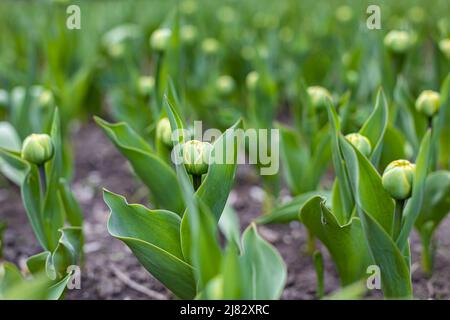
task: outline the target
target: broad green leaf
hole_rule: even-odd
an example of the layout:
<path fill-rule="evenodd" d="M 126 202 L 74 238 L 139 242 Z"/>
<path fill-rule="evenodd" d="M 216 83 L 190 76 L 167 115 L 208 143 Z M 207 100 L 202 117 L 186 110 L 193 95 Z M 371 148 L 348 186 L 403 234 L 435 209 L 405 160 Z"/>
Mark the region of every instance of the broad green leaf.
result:
<path fill-rule="evenodd" d="M 287 223 L 298 220 L 298 213 L 302 208 L 307 201 L 314 196 L 320 196 L 326 198 L 330 197 L 329 196 L 328 192 L 314 191 L 312 192 L 308 192 L 295 197 L 288 202 L 275 208 L 270 214 L 260 216 L 255 220 L 259 224 L 282 223 Z"/>
<path fill-rule="evenodd" d="M 381 177 L 371 163 L 355 148 L 344 138 L 340 137 L 340 145 L 350 181 L 357 205 L 379 223 L 388 234 L 392 234 L 394 211 L 394 202 L 382 185 Z"/>
<path fill-rule="evenodd" d="M 428 175 L 426 180 L 424 198 L 422 207 L 415 223 L 416 227 L 420 229 L 427 223 L 432 222 L 433 226 L 433 229 L 437 227 L 450 211 L 450 171 L 437 171 Z"/>
<path fill-rule="evenodd" d="M 241 264 L 244 274 L 244 299 L 257 299 L 268 300 L 277 299 L 281 296 L 287 277 L 287 270 L 282 258 L 276 250 L 267 242 L 259 236 L 255 225 L 251 224 L 244 233 L 242 239 L 242 249 Z"/>
<path fill-rule="evenodd" d="M 238 247 L 240 246 L 240 225 L 238 217 L 236 212 L 231 205 L 227 203 L 220 218 L 219 223 L 219 227 L 221 231 L 224 235 L 228 242 L 233 243 Z"/>
<path fill-rule="evenodd" d="M 341 204 L 342 209 L 337 217 L 339 218 L 342 214 L 341 222 L 344 223 L 350 220 L 354 205 L 354 200 L 352 195 L 350 183 L 347 176 L 344 162 L 342 158 L 339 140 L 340 134 L 340 125 L 337 113 L 331 102 L 329 102 L 327 108 L 330 125 L 332 159 L 335 170 L 336 178 L 339 184 L 338 192 L 339 190 L 340 199 L 339 203 Z"/>
<path fill-rule="evenodd" d="M 300 136 L 293 130 L 281 125 L 279 126 L 280 134 L 280 140 L 282 156 L 284 176 L 287 184 L 291 193 L 296 195 L 301 193 L 304 188 L 304 184 L 309 185 L 308 181 L 304 179 L 308 177 L 307 173 L 305 169 L 310 158 L 310 155 L 305 145 L 301 143 Z"/>
<path fill-rule="evenodd" d="M 59 193 L 64 209 L 66 217 L 69 223 L 73 226 L 81 226 L 83 222 L 83 214 L 81 208 L 78 203 L 73 194 L 68 183 L 65 179 L 61 178 L 59 182 Z"/>
<path fill-rule="evenodd" d="M 340 225 L 333 213 L 325 206 L 321 197 L 315 196 L 305 203 L 300 212 L 300 218 L 305 226 L 323 243 L 330 253 L 336 266 L 342 285 L 348 285 L 365 277 L 367 267 L 372 264 L 371 259 L 359 218 L 353 217 L 346 225 Z"/>
<path fill-rule="evenodd" d="M 183 299 L 192 299 L 196 294 L 196 284 L 194 278 L 194 271 L 192 267 L 184 261 L 180 245 L 180 237 L 179 233 L 180 223 L 180 219 L 175 213 L 163 210 L 151 210 L 139 205 L 128 205 L 124 198 L 107 191 L 104 191 L 104 199 L 111 210 L 111 214 L 108 223 L 108 230 L 111 235 L 125 243 L 133 252 L 137 258 L 150 273 L 160 281 L 176 295 Z"/>
<path fill-rule="evenodd" d="M 388 122 L 388 106 L 384 92 L 380 89 L 377 95 L 375 107 L 373 111 L 370 116 L 364 124 L 359 132 L 362 135 L 368 138 L 372 146 L 372 150 L 370 158 L 373 164 L 377 167 L 380 160 L 381 154 L 383 147 L 383 139 L 386 129 Z"/>
<path fill-rule="evenodd" d="M 17 267 L 10 263 L 4 263 L 0 265 L 0 300 L 42 300 L 55 298 L 51 291 L 51 280 L 44 274 L 37 275 L 33 278 L 29 280 L 24 279 Z"/>
<path fill-rule="evenodd" d="M 380 269 L 381 282 L 383 293 L 386 298 L 399 299 L 411 299 L 413 294 L 411 281 L 410 268 L 406 261 L 408 257 L 406 259 L 388 233 L 384 229 L 371 215 L 367 214 L 362 210 L 358 210 L 364 230 L 366 238 L 368 239 L 370 251 L 373 259 L 375 263 Z"/>
<path fill-rule="evenodd" d="M 0 172 L 2 173 L 9 179 L 17 185 L 21 186 L 29 169 L 29 165 L 26 161 L 22 160 L 19 152 L 16 152 L 5 149 L 0 146 Z"/>
<path fill-rule="evenodd" d="M 430 139 L 431 139 L 430 129 L 425 135 L 421 143 L 418 156 L 416 160 L 416 170 L 413 183 L 412 197 L 408 201 L 403 212 L 403 223 L 400 234 L 396 240 L 396 242 L 400 250 L 404 250 L 408 242 L 408 239 L 417 218 L 422 208 L 425 191 L 426 178 L 429 170 L 431 159 L 430 151 L 431 147 Z"/>
<path fill-rule="evenodd" d="M 383 148 L 379 165 L 378 167 L 380 172 L 384 171 L 388 164 L 395 160 L 402 159 L 408 159 L 405 151 L 406 145 L 406 140 L 401 132 L 401 131 L 390 125 L 388 125 L 384 136 L 383 143 Z"/>
<path fill-rule="evenodd" d="M 166 163 L 157 157 L 148 144 L 135 132 L 125 123 L 111 124 L 99 118 L 95 118 L 96 122 L 101 126 L 107 135 L 120 151 L 129 161 L 136 173 L 148 187 L 155 199 L 157 205 L 163 208 L 173 211 L 180 215 L 183 213 L 184 207 L 182 199 L 181 192 L 174 170 Z"/>

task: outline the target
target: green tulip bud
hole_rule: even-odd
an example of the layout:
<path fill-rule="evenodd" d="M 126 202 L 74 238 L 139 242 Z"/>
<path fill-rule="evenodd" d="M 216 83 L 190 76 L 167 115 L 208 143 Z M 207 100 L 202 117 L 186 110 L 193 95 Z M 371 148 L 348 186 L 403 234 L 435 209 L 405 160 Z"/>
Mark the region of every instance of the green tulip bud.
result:
<path fill-rule="evenodd" d="M 212 149 L 212 145 L 206 142 L 202 142 L 197 140 L 190 140 L 183 145 L 183 156 L 184 164 L 188 173 L 192 175 L 200 176 L 204 174 L 208 171 L 210 156 Z"/>
<path fill-rule="evenodd" d="M 30 134 L 24 141 L 21 155 L 23 159 L 29 162 L 37 165 L 41 165 L 50 160 L 54 153 L 54 147 L 50 136 L 46 134 Z"/>
<path fill-rule="evenodd" d="M 357 71 L 353 70 L 350 70 L 346 72 L 345 75 L 346 80 L 349 85 L 354 86 L 358 83 L 359 79 L 359 75 Z"/>
<path fill-rule="evenodd" d="M 416 110 L 425 115 L 428 117 L 431 117 L 438 112 L 440 105 L 440 94 L 437 92 L 430 90 L 424 90 L 419 96 L 416 101 Z"/>
<path fill-rule="evenodd" d="M 251 71 L 246 77 L 246 85 L 248 89 L 252 91 L 256 89 L 260 78 L 259 73 L 255 71 Z"/>
<path fill-rule="evenodd" d="M 181 27 L 180 34 L 181 41 L 186 44 L 190 44 L 194 43 L 197 38 L 198 32 L 196 27 L 192 25 L 185 25 Z"/>
<path fill-rule="evenodd" d="M 444 39 L 439 42 L 439 47 L 442 52 L 446 57 L 446 58 L 450 60 L 450 39 Z"/>
<path fill-rule="evenodd" d="M 409 9 L 408 14 L 409 18 L 414 22 L 420 24 L 418 23 L 422 23 L 425 20 L 426 16 L 426 12 L 419 6 L 414 6 Z"/>
<path fill-rule="evenodd" d="M 414 176 L 415 176 L 415 165 L 406 160 L 395 160 L 388 165 L 385 170 L 382 177 L 382 184 L 385 189 L 394 199 L 399 200 L 404 200 L 410 197 L 412 192 Z"/>
<path fill-rule="evenodd" d="M 339 7 L 338 7 L 336 11 L 336 16 L 337 20 L 343 23 L 349 22 L 353 17 L 353 11 L 351 7 L 347 5 L 343 5 Z"/>
<path fill-rule="evenodd" d="M 167 49 L 172 32 L 169 28 L 160 28 L 162 29 L 158 29 L 153 32 L 150 38 L 150 44 L 153 49 L 157 51 L 164 51 Z"/>
<path fill-rule="evenodd" d="M 404 31 L 393 30 L 386 35 L 384 39 L 384 44 L 388 50 L 398 54 L 404 53 L 410 49 L 413 45 L 415 41 L 414 37 L 410 32 Z"/>
<path fill-rule="evenodd" d="M 169 148 L 173 146 L 172 136 L 172 132 L 170 122 L 168 118 L 162 118 L 158 123 L 156 129 L 156 135 L 157 139 L 161 141 L 165 146 L 169 147 Z"/>
<path fill-rule="evenodd" d="M 198 6 L 196 1 L 192 0 L 184 0 L 186 1 L 182 1 L 180 5 L 180 10 L 183 14 L 187 15 L 191 15 L 195 13 L 197 10 Z"/>
<path fill-rule="evenodd" d="M 367 157 L 370 155 L 372 148 L 371 149 L 371 144 L 368 138 L 358 133 L 352 133 L 345 136 L 345 138 L 359 151 L 365 156 Z"/>
<path fill-rule="evenodd" d="M 146 96 L 150 95 L 153 91 L 155 86 L 155 79 L 151 76 L 140 76 L 138 80 L 138 88 L 139 94 L 143 95 L 141 96 Z"/>
<path fill-rule="evenodd" d="M 235 87 L 235 82 L 233 78 L 231 76 L 227 75 L 223 75 L 219 77 L 216 82 L 216 87 L 220 94 L 224 95 L 228 95 L 232 93 Z"/>
<path fill-rule="evenodd" d="M 219 48 L 219 43 L 216 39 L 212 38 L 207 38 L 203 40 L 201 46 L 203 52 L 208 55 L 212 55 L 216 54 Z"/>
<path fill-rule="evenodd" d="M 308 87 L 307 92 L 310 98 L 313 107 L 318 108 L 325 108 L 328 100 L 331 100 L 331 95 L 328 90 L 322 87 L 318 86 L 310 86 L 312 87 Z"/>
<path fill-rule="evenodd" d="M 38 102 L 38 104 L 39 106 L 44 108 L 53 104 L 54 100 L 54 98 L 52 92 L 49 90 L 43 89 L 39 95 Z"/>

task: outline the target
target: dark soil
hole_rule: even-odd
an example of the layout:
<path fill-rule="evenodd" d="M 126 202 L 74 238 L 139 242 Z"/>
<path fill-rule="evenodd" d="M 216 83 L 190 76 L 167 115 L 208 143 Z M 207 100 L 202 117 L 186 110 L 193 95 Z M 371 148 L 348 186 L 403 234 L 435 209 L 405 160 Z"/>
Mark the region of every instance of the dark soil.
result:
<path fill-rule="evenodd" d="M 66 299 L 132 299 L 173 298 L 170 292 L 166 289 L 143 268 L 125 245 L 108 234 L 106 224 L 109 212 L 102 199 L 102 187 L 120 194 L 126 195 L 129 201 L 146 204 L 147 191 L 133 176 L 125 159 L 119 154 L 111 143 L 95 125 L 91 123 L 82 127 L 74 135 L 76 162 L 76 171 L 73 189 L 85 213 L 85 262 L 82 273 L 82 289 L 68 291 Z M 288 278 L 282 299 L 316 299 L 316 278 L 311 257 L 305 253 L 306 233 L 304 227 L 299 223 L 292 223 L 288 225 L 258 226 L 260 233 L 278 249 L 288 266 Z M 40 250 L 29 226 L 20 198 L 19 188 L 8 186 L 4 187 L 0 185 L 0 221 L 5 221 L 8 225 L 5 234 L 4 259 L 16 263 L 24 270 L 26 258 Z M 413 284 L 416 297 L 422 299 L 450 299 L 450 236 L 450 221 L 448 217 L 437 232 L 438 248 L 436 253 L 435 268 L 432 278 L 428 279 L 422 273 L 420 267 L 420 243 L 415 233 L 411 240 L 413 263 Z M 243 227 L 261 214 L 263 192 L 258 183 L 258 179 L 250 167 L 242 166 L 238 171 L 237 180 L 230 200 L 238 213 Z M 339 288 L 339 281 L 333 265 L 325 249 L 321 247 L 325 260 L 325 293 L 329 293 Z M 378 298 L 382 296 L 378 293 L 372 293 L 369 298 Z"/>

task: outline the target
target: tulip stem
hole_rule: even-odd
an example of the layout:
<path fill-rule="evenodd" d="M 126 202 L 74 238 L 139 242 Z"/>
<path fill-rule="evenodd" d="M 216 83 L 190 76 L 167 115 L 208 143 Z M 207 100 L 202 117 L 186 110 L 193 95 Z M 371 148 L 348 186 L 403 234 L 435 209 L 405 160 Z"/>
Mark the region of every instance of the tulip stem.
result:
<path fill-rule="evenodd" d="M 395 203 L 394 223 L 394 231 L 393 236 L 395 241 L 399 235 L 401 231 L 402 223 L 402 219 L 403 211 L 405 203 L 405 200 L 396 200 Z"/>
<path fill-rule="evenodd" d="M 200 175 L 192 175 L 193 181 L 194 190 L 197 191 L 201 184 L 202 180 L 202 176 Z"/>
<path fill-rule="evenodd" d="M 45 197 L 47 186 L 47 182 L 45 170 L 45 165 L 43 164 L 39 165 L 38 164 L 38 168 L 40 179 L 42 196 Z"/>

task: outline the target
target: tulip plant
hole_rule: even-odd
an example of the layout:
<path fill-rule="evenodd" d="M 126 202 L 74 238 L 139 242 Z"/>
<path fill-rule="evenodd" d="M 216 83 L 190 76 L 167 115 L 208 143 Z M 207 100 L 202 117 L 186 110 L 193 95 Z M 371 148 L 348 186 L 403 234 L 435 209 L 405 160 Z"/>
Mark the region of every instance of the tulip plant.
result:
<path fill-rule="evenodd" d="M 237 219 L 225 205 L 233 183 L 236 167 L 236 160 L 231 164 L 222 164 L 209 161 L 210 157 L 219 154 L 224 145 L 232 146 L 236 158 L 238 147 L 232 131 L 242 125 L 240 121 L 229 129 L 212 144 L 191 139 L 183 134 L 168 141 L 171 133 L 178 129 L 182 130 L 184 125 L 175 108 L 166 96 L 165 102 L 169 123 L 165 120 L 159 123 L 158 136 L 167 147 L 172 146 L 183 160 L 181 164 L 171 165 L 163 159 L 141 138 L 125 124 L 111 125 L 99 119 L 96 120 L 120 150 L 128 159 L 137 175 L 147 184 L 155 199 L 154 206 L 161 209 L 150 210 L 141 205 L 127 203 L 124 197 L 105 190 L 104 198 L 111 211 L 108 226 L 110 234 L 127 244 L 145 268 L 178 297 L 184 299 L 277 299 L 282 291 L 286 277 L 286 269 L 280 256 L 271 246 L 258 235 L 255 224 L 250 226 L 239 241 L 239 226 L 232 222 Z M 219 221 L 223 221 L 223 232 L 227 239 L 225 249 L 221 248 L 217 237 Z M 166 178 L 170 177 L 170 181 L 161 180 L 162 175 Z M 223 215 L 225 209 L 228 213 Z"/>
<path fill-rule="evenodd" d="M 58 110 L 55 109 L 52 124 L 48 134 L 31 134 L 24 141 L 20 152 L 13 149 L 0 148 L 0 155 L 3 161 L 20 173 L 23 178 L 20 182 L 22 201 L 35 236 L 44 251 L 31 257 L 27 261 L 27 266 L 30 273 L 34 275 L 45 273 L 51 281 L 51 290 L 55 291 L 51 297 L 60 297 L 63 293 L 66 285 L 70 279 L 71 273 L 67 272 L 67 267 L 81 263 L 83 239 L 81 226 L 83 221 L 81 210 L 66 180 L 62 175 L 62 151 L 60 125 Z"/>

